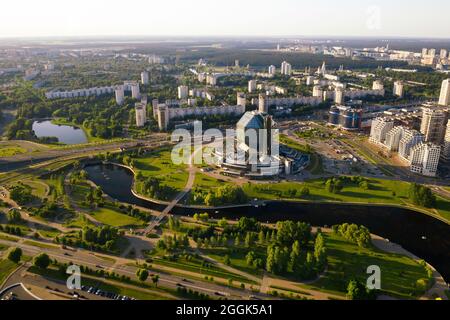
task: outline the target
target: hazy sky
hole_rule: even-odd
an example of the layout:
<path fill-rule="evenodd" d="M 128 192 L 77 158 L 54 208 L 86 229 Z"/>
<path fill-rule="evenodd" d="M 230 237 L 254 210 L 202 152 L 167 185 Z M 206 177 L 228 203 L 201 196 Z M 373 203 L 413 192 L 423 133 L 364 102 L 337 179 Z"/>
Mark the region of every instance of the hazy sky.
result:
<path fill-rule="evenodd" d="M 341 36 L 393 36 L 450 37 L 450 0 L 375 0 L 371 1 L 361 0 L 165 0 L 158 1 L 150 0 L 7 0 L 0 3 L 0 37 L 50 36 L 139 35 L 166 35 L 199 36 L 217 35 L 244 36 L 320 35 Z"/>

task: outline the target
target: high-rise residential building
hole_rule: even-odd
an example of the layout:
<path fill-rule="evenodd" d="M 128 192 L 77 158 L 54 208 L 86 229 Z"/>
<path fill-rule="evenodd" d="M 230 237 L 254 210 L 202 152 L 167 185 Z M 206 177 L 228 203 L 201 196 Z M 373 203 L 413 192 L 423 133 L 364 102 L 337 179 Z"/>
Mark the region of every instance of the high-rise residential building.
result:
<path fill-rule="evenodd" d="M 448 51 L 445 49 L 441 49 L 440 54 L 440 58 L 442 59 L 446 59 L 448 54 Z"/>
<path fill-rule="evenodd" d="M 122 86 L 117 86 L 115 89 L 115 96 L 116 102 L 118 105 L 122 105 L 124 102 L 124 87 Z"/>
<path fill-rule="evenodd" d="M 276 74 L 276 67 L 274 65 L 270 65 L 272 66 L 269 66 L 268 71 L 269 74 L 274 75 Z"/>
<path fill-rule="evenodd" d="M 132 98 L 139 100 L 140 100 L 141 97 L 140 92 L 140 88 L 138 83 L 136 82 L 132 84 L 131 85 Z"/>
<path fill-rule="evenodd" d="M 444 145 L 443 152 L 442 156 L 445 161 L 450 162 L 450 121 L 449 119 L 447 126 L 446 132 L 444 140 Z"/>
<path fill-rule="evenodd" d="M 183 85 L 178 87 L 178 98 L 181 99 L 185 99 L 187 98 L 189 93 L 189 89 L 188 86 L 185 86 Z"/>
<path fill-rule="evenodd" d="M 147 71 L 143 71 L 141 74 L 141 83 L 144 85 L 148 85 L 149 83 L 149 73 Z"/>
<path fill-rule="evenodd" d="M 166 131 L 168 127 L 169 121 L 169 108 L 167 105 L 163 104 L 159 104 L 158 107 L 158 125 L 160 130 L 162 131 Z"/>
<path fill-rule="evenodd" d="M 397 81 L 393 83 L 395 84 L 394 85 L 393 94 L 398 97 L 403 97 L 404 93 L 404 85 L 402 81 Z"/>
<path fill-rule="evenodd" d="M 428 49 L 427 48 L 423 48 L 422 51 L 422 58 L 426 57 L 428 54 Z"/>
<path fill-rule="evenodd" d="M 416 130 L 412 130 L 406 129 L 404 132 L 403 137 L 400 141 L 399 146 L 399 153 L 400 157 L 409 162 L 410 155 L 412 147 L 422 142 L 424 142 L 424 135 Z"/>
<path fill-rule="evenodd" d="M 345 92 L 343 87 L 341 86 L 337 86 L 335 89 L 335 103 L 338 105 L 342 105 L 344 104 L 344 100 Z"/>
<path fill-rule="evenodd" d="M 430 143 L 419 143 L 411 149 L 411 153 L 410 158 L 411 167 L 410 168 L 412 172 L 424 175 L 425 176 L 434 177 L 436 176 L 440 158 L 441 148 L 440 146 Z"/>
<path fill-rule="evenodd" d="M 247 103 L 246 96 L 243 92 L 238 92 L 237 95 L 237 105 L 243 106 L 245 107 Z"/>
<path fill-rule="evenodd" d="M 401 126 L 397 126 L 392 129 L 386 134 L 386 138 L 384 144 L 387 149 L 391 152 L 398 152 L 401 139 L 403 138 L 405 132 L 405 128 Z"/>
<path fill-rule="evenodd" d="M 428 56 L 434 57 L 435 55 L 436 57 L 436 49 L 429 49 L 428 52 Z"/>
<path fill-rule="evenodd" d="M 313 92 L 313 97 L 318 97 L 323 98 L 323 90 L 321 86 L 317 85 L 315 87 L 314 85 Z"/>
<path fill-rule="evenodd" d="M 384 90 L 384 86 L 382 81 L 378 80 L 376 80 L 373 82 L 373 86 L 372 89 L 375 90 Z"/>
<path fill-rule="evenodd" d="M 259 96 L 258 105 L 259 103 L 258 110 L 261 113 L 268 113 L 269 111 L 269 102 L 267 98 L 266 94 L 260 94 Z"/>
<path fill-rule="evenodd" d="M 257 81 L 255 80 L 250 80 L 248 83 L 248 92 L 251 93 L 255 92 L 257 87 Z"/>
<path fill-rule="evenodd" d="M 450 106 L 450 79 L 447 79 L 442 82 L 441 90 L 440 94 L 439 105 L 446 106 Z"/>
<path fill-rule="evenodd" d="M 384 144 L 386 139 L 386 136 L 389 131 L 393 129 L 394 125 L 394 121 L 392 119 L 386 118 L 377 118 L 372 121 L 372 123 L 370 137 L 370 142 L 377 144 Z"/>
<path fill-rule="evenodd" d="M 363 114 L 363 110 L 359 108 L 354 108 L 347 106 L 331 106 L 329 113 L 329 124 L 332 125 L 337 126 L 345 130 L 352 131 L 361 129 L 361 126 Z"/>
<path fill-rule="evenodd" d="M 136 122 L 136 126 L 139 127 L 143 127 L 147 121 L 146 112 L 146 105 L 142 103 L 136 103 L 135 106 Z"/>
<path fill-rule="evenodd" d="M 290 76 L 292 73 L 292 68 L 291 64 L 285 61 L 283 61 L 281 65 L 281 74 L 284 75 Z"/>
<path fill-rule="evenodd" d="M 235 67 L 239 68 L 240 66 L 240 61 L 236 59 L 235 62 Z"/>
<path fill-rule="evenodd" d="M 153 99 L 152 102 L 152 108 L 153 118 L 156 119 L 157 119 L 158 115 L 158 108 L 159 100 L 157 99 Z"/>
<path fill-rule="evenodd" d="M 306 85 L 313 85 L 314 83 L 315 78 L 312 76 L 307 76 L 306 79 Z"/>
<path fill-rule="evenodd" d="M 434 143 L 439 145 L 443 143 L 448 117 L 448 115 L 446 111 L 439 108 L 422 107 L 422 120 L 420 132 L 425 136 L 425 141 Z"/>

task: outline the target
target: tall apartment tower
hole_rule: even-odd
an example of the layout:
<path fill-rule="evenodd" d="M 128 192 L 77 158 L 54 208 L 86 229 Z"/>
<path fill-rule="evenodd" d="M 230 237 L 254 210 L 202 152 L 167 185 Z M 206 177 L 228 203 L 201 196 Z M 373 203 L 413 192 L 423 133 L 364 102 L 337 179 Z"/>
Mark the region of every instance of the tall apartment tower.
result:
<path fill-rule="evenodd" d="M 257 87 L 257 81 L 255 80 L 250 80 L 248 84 L 248 92 L 251 93 L 255 92 Z"/>
<path fill-rule="evenodd" d="M 440 54 L 440 58 L 442 59 L 446 59 L 448 54 L 448 51 L 445 49 L 441 49 Z"/>
<path fill-rule="evenodd" d="M 323 89 L 318 85 L 317 85 L 313 87 L 313 97 L 318 97 L 323 98 Z"/>
<path fill-rule="evenodd" d="M 136 126 L 139 127 L 143 127 L 147 121 L 146 112 L 146 105 L 142 103 L 136 103 L 135 107 L 136 121 Z"/>
<path fill-rule="evenodd" d="M 446 127 L 448 119 L 448 115 L 446 111 L 439 109 L 435 108 L 431 108 L 423 107 L 423 113 L 421 127 L 421 132 L 425 137 L 425 141 L 434 143 L 439 145 L 443 142 L 445 134 Z"/>
<path fill-rule="evenodd" d="M 434 177 L 436 176 L 440 158 L 441 148 L 440 146 L 430 143 L 419 143 L 418 145 L 414 146 L 411 150 L 410 160 L 411 164 L 410 168 L 412 172 L 424 175 L 425 176 Z"/>
<path fill-rule="evenodd" d="M 157 113 L 158 109 L 159 100 L 155 98 L 155 99 L 152 100 L 152 104 L 153 118 L 156 119 L 157 119 L 158 115 Z"/>
<path fill-rule="evenodd" d="M 189 88 L 186 86 L 183 85 L 178 87 L 178 98 L 181 99 L 186 99 L 188 96 L 189 92 Z"/>
<path fill-rule="evenodd" d="M 344 100 L 345 92 L 343 87 L 339 86 L 335 88 L 335 103 L 338 105 L 342 105 L 344 104 Z"/>
<path fill-rule="evenodd" d="M 270 65 L 272 66 L 269 66 L 268 71 L 269 74 L 274 75 L 276 74 L 276 67 L 274 65 Z"/>
<path fill-rule="evenodd" d="M 402 81 L 397 81 L 393 83 L 395 84 L 394 85 L 393 94 L 398 97 L 403 97 L 404 93 L 404 85 Z"/>
<path fill-rule="evenodd" d="M 246 96 L 244 93 L 240 92 L 238 92 L 237 95 L 237 105 L 242 106 L 244 106 L 245 107 L 247 103 Z"/>
<path fill-rule="evenodd" d="M 384 145 L 391 152 L 398 152 L 401 139 L 403 138 L 405 132 L 405 128 L 401 126 L 396 126 L 387 133 Z"/>
<path fill-rule="evenodd" d="M 447 79 L 442 82 L 442 85 L 440 94 L 439 105 L 444 106 L 450 106 L 450 79 Z"/>
<path fill-rule="evenodd" d="M 424 142 L 424 135 L 419 132 L 415 130 L 410 130 L 408 129 L 404 131 L 404 133 L 403 137 L 400 141 L 399 146 L 399 153 L 400 157 L 409 162 L 410 160 L 411 149 L 416 145 L 422 142 Z"/>
<path fill-rule="evenodd" d="M 133 83 L 131 86 L 132 98 L 139 100 L 140 100 L 141 97 L 140 92 L 140 88 L 138 83 Z"/>
<path fill-rule="evenodd" d="M 167 105 L 163 104 L 159 104 L 157 113 L 158 115 L 158 125 L 160 130 L 162 131 L 166 131 L 168 127 L 169 121 L 169 109 Z"/>
<path fill-rule="evenodd" d="M 143 71 L 141 74 L 141 83 L 144 85 L 148 85 L 149 83 L 149 73 L 147 71 Z"/>
<path fill-rule="evenodd" d="M 124 87 L 122 86 L 117 86 L 115 89 L 115 95 L 116 103 L 119 105 L 123 105 L 124 101 Z"/>
<path fill-rule="evenodd" d="M 394 122 L 392 119 L 382 118 L 376 118 L 376 119 L 372 121 L 371 131 L 370 136 L 370 140 L 372 143 L 379 144 L 384 144 L 386 137 L 387 133 L 392 130 L 394 126 Z"/>
<path fill-rule="evenodd" d="M 259 106 L 258 111 L 261 113 L 266 113 L 266 115 L 269 111 L 269 107 L 268 100 L 266 94 L 260 94 L 259 97 Z"/>
<path fill-rule="evenodd" d="M 450 121 L 449 119 L 447 126 L 446 132 L 444 140 L 444 145 L 442 153 L 442 156 L 445 162 L 450 162 Z"/>
<path fill-rule="evenodd" d="M 283 61 L 281 65 L 281 74 L 284 75 L 290 76 L 292 73 L 292 68 L 291 64 L 285 61 Z"/>

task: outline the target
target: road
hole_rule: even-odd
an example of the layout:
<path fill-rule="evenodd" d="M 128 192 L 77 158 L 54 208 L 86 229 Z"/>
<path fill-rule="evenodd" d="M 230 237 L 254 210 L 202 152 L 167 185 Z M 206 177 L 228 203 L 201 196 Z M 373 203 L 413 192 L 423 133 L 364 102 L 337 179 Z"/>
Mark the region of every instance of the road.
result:
<path fill-rule="evenodd" d="M 52 259 L 56 259 L 61 262 L 71 262 L 75 264 L 86 266 L 96 270 L 110 270 L 120 275 L 124 275 L 132 278 L 136 278 L 136 272 L 138 268 L 135 266 L 136 260 L 104 254 L 98 254 L 82 249 L 78 249 L 75 251 L 62 249 L 61 247 L 47 248 L 36 247 L 22 242 L 26 239 L 22 238 L 19 242 L 14 242 L 0 239 L 0 243 L 12 247 L 19 247 L 23 250 L 24 254 L 32 256 L 42 253 L 48 254 Z M 167 273 L 157 272 L 160 276 L 159 282 L 169 288 L 176 289 L 180 283 L 187 288 L 213 296 L 218 292 L 227 297 L 233 299 L 247 299 L 251 295 L 255 296 L 261 299 L 268 299 L 268 295 L 251 292 L 249 289 L 243 290 L 222 286 L 211 282 L 203 282 L 196 280 L 183 281 L 182 276 L 174 276 Z M 203 276 L 199 273 L 199 277 Z"/>

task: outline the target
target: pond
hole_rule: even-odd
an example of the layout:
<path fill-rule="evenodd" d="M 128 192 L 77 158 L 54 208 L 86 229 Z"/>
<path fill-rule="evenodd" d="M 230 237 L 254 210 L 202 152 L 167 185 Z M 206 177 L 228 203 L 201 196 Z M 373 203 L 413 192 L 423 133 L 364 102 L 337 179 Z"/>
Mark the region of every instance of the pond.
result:
<path fill-rule="evenodd" d="M 32 130 L 36 133 L 35 134 L 38 138 L 49 137 L 56 137 L 59 143 L 70 145 L 87 143 L 88 141 L 87 137 L 85 133 L 82 129 L 73 126 L 65 125 L 60 125 L 54 124 L 49 120 L 45 120 L 43 121 L 35 121 L 32 126 Z"/>
<path fill-rule="evenodd" d="M 200 209 L 177 206 L 170 212 L 177 215 L 192 215 L 198 212 L 207 212 L 214 218 L 226 217 L 232 219 L 237 219 L 242 216 L 253 217 L 262 222 L 274 222 L 284 220 L 294 220 L 307 222 L 315 226 L 330 226 L 347 222 L 366 226 L 373 233 L 388 239 L 400 245 L 408 251 L 425 260 L 435 267 L 448 282 L 450 281 L 450 225 L 432 217 L 406 208 L 383 206 L 321 203 L 304 203 L 284 201 L 272 201 L 263 206 L 232 207 L 225 209 Z M 119 201 L 144 207 L 155 210 L 162 211 L 166 206 L 137 198 L 131 191 L 133 180 L 133 175 L 131 171 L 123 167 L 112 165 L 93 165 L 86 168 L 90 179 L 104 190 L 103 191 Z"/>

